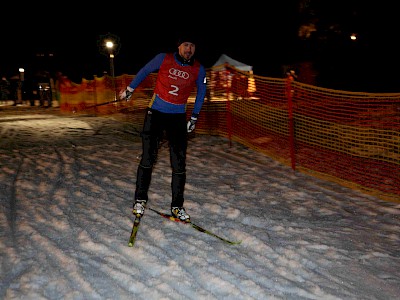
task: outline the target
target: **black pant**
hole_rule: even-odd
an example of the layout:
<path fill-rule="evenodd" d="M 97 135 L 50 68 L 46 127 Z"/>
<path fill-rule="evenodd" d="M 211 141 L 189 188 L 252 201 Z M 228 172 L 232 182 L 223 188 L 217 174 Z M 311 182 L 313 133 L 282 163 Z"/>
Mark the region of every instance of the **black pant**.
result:
<path fill-rule="evenodd" d="M 158 111 L 148 108 L 146 112 L 143 128 L 141 135 L 142 139 L 142 155 L 140 163 L 138 167 L 137 172 L 135 199 L 148 200 L 148 193 L 154 164 L 156 163 L 158 154 L 159 144 L 165 133 L 169 145 L 170 157 L 170 163 L 172 170 L 172 178 L 171 182 L 172 196 L 171 206 L 183 206 L 184 198 L 184 191 L 186 179 L 186 162 L 187 140 L 186 113 L 174 114 L 162 113 Z"/>

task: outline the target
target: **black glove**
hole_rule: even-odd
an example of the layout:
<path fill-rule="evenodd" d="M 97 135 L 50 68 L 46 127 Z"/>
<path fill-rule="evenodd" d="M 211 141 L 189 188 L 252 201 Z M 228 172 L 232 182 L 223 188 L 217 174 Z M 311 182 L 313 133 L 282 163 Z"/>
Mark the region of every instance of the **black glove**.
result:
<path fill-rule="evenodd" d="M 120 100 L 124 100 L 129 101 L 132 96 L 134 89 L 130 88 L 132 87 L 126 86 L 128 87 L 124 90 L 121 90 L 119 94 L 119 96 Z"/>
<path fill-rule="evenodd" d="M 198 114 L 195 114 L 193 113 L 190 119 L 187 124 L 187 132 L 190 133 L 195 129 L 195 125 L 197 121 L 198 117 Z"/>

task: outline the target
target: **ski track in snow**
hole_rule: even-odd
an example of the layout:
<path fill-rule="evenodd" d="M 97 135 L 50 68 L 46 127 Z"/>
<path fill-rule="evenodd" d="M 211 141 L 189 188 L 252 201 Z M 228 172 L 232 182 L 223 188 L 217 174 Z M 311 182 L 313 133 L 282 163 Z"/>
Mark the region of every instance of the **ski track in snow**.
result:
<path fill-rule="evenodd" d="M 301 174 L 263 155 L 234 142 L 230 148 L 227 138 L 196 135 L 189 140 L 185 206 L 194 223 L 230 240 L 242 240 L 240 245 L 229 245 L 209 235 L 197 231 L 187 225 L 169 221 L 148 210 L 142 220 L 134 247 L 127 246 L 133 220 L 132 209 L 136 171 L 141 145 L 130 124 L 111 117 L 96 117 L 88 115 L 62 115 L 51 109 L 42 113 L 0 111 L 0 280 L 0 299 L 264 299 L 400 299 L 400 245 L 399 204 L 386 202 L 332 183 Z M 148 206 L 167 213 L 170 205 L 170 171 L 168 147 L 162 145 L 153 175 Z"/>

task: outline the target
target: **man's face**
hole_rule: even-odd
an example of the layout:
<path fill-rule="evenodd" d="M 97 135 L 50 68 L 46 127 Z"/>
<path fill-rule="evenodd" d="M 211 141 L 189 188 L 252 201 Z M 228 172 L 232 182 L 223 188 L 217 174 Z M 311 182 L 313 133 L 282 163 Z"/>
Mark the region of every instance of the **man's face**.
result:
<path fill-rule="evenodd" d="M 184 58 L 186 60 L 190 60 L 194 54 L 195 52 L 195 44 L 194 44 L 190 42 L 184 42 L 180 44 L 178 48 L 180 56 Z"/>

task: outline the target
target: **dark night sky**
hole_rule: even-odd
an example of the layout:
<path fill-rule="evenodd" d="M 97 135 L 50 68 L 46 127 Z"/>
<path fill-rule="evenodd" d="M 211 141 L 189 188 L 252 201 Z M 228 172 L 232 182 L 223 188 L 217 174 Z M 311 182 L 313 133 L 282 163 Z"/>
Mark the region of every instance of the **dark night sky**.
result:
<path fill-rule="evenodd" d="M 238 60 L 251 65 L 260 70 L 268 69 L 269 60 L 275 65 L 278 56 L 284 52 L 284 42 L 288 40 L 289 35 L 295 34 L 296 27 L 289 34 L 286 15 L 293 13 L 294 6 L 288 7 L 281 5 L 271 6 L 270 10 L 254 13 L 251 8 L 235 8 L 231 6 L 203 4 L 199 9 L 191 7 L 186 8 L 177 3 L 161 8 L 162 12 L 154 12 L 154 7 L 139 7 L 127 5 L 109 6 L 94 9 L 77 7 L 71 4 L 65 7 L 59 7 L 52 12 L 44 11 L 40 14 L 37 7 L 33 6 L 18 13 L 19 22 L 15 21 L 5 32 L 7 42 L 6 53 L 7 60 L 2 60 L 1 69 L 10 69 L 16 72 L 21 65 L 26 64 L 38 50 L 53 51 L 60 61 L 59 66 L 66 75 L 101 75 L 104 69 L 109 70 L 107 57 L 100 54 L 97 44 L 99 37 L 110 32 L 120 38 L 121 48 L 115 59 L 115 69 L 116 75 L 124 73 L 135 74 L 141 66 L 159 52 L 176 50 L 176 37 L 180 30 L 194 29 L 200 40 L 196 55 L 205 67 L 211 67 L 222 53 L 229 55 Z"/>
<path fill-rule="evenodd" d="M 198 7 L 183 7 L 181 3 L 169 4 L 155 10 L 154 4 L 136 6 L 133 2 L 116 6 L 95 4 L 91 7 L 80 7 L 71 3 L 56 7 L 54 3 L 45 7 L 38 7 L 36 2 L 23 10 L 11 9 L 8 18 L 13 21 L 3 28 L 3 39 L 7 45 L 1 49 L 6 52 L 1 56 L 0 71 L 7 76 L 16 75 L 20 66 L 25 67 L 28 76 L 30 68 L 35 69 L 32 63 L 35 53 L 42 51 L 46 53 L 53 52 L 55 56 L 51 63 L 51 68 L 66 75 L 76 82 L 80 82 L 81 78 L 91 79 L 93 75 L 102 76 L 103 71 L 109 71 L 109 59 L 100 53 L 97 43 L 100 37 L 110 33 L 119 37 L 121 48 L 115 59 L 115 74 L 134 74 L 150 59 L 159 52 L 172 51 L 176 49 L 176 37 L 180 30 L 192 28 L 199 37 L 196 55 L 206 68 L 211 67 L 222 53 L 254 67 L 254 73 L 263 76 L 282 77 L 282 65 L 293 64 L 306 52 L 309 57 L 337 67 L 331 77 L 343 76 L 349 81 L 361 74 L 363 81 L 372 80 L 366 86 L 377 83 L 377 89 L 381 88 L 377 81 L 394 80 L 400 81 L 395 70 L 399 67 L 399 47 L 396 40 L 400 26 L 395 23 L 396 17 L 389 6 L 379 10 L 374 6 L 368 6 L 362 1 L 323 1 L 333 6 L 325 11 L 332 12 L 326 18 L 334 18 L 346 11 L 346 6 L 350 3 L 363 13 L 363 18 L 358 18 L 359 25 L 368 39 L 359 49 L 341 49 L 334 47 L 322 55 L 313 54 L 305 48 L 298 48 L 297 34 L 300 18 L 298 12 L 298 1 L 288 0 L 273 4 L 267 3 L 249 7 L 232 6 L 232 3 L 213 5 L 203 3 Z M 343 68 L 337 66 L 343 64 Z"/>

